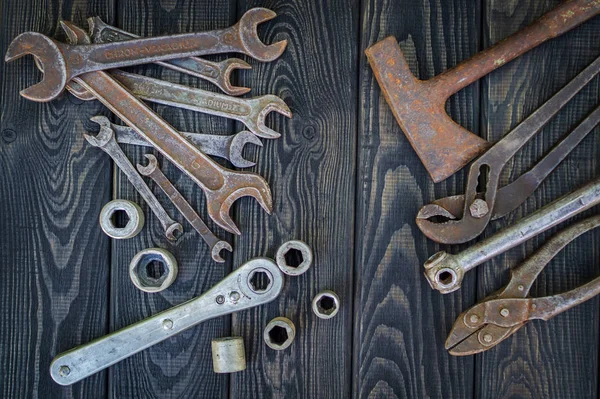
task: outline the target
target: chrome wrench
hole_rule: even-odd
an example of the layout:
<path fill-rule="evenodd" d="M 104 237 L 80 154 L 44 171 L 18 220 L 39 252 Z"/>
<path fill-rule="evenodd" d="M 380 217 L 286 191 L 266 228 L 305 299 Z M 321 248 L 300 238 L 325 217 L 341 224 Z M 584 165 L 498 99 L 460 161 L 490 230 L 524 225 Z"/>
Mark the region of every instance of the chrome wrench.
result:
<path fill-rule="evenodd" d="M 175 240 L 183 233 L 183 229 L 182 225 L 171 218 L 164 209 L 120 147 L 115 139 L 115 136 L 108 119 L 103 116 L 95 116 L 90 119 L 100 125 L 100 132 L 95 136 L 84 134 L 85 139 L 93 146 L 100 148 L 110 156 L 132 184 L 149 206 L 152 211 L 156 216 L 165 232 L 165 236 L 170 240 Z"/>
<path fill-rule="evenodd" d="M 144 155 L 150 162 L 145 166 L 138 164 L 137 168 L 140 174 L 144 176 L 149 177 L 158 185 L 169 198 L 179 211 L 201 236 L 210 249 L 212 259 L 217 262 L 222 263 L 226 261 L 220 255 L 220 251 L 224 249 L 230 252 L 234 251 L 229 243 L 218 238 L 210 229 L 181 194 L 168 179 L 160 169 L 158 162 L 155 156 L 151 154 Z"/>
<path fill-rule="evenodd" d="M 59 385 L 70 385 L 83 379 L 189 328 L 208 320 L 271 302 L 281 293 L 283 286 L 283 274 L 272 260 L 264 258 L 255 258 L 245 263 L 204 294 L 198 297 L 86 344 L 59 355 L 50 364 L 50 375 Z"/>
<path fill-rule="evenodd" d="M 263 8 L 254 8 L 247 11 L 233 27 L 214 31 L 135 39 L 126 41 L 100 44 L 92 44 L 70 45 L 62 43 L 36 32 L 26 32 L 16 37 L 8 47 L 4 61 L 9 62 L 28 54 L 34 55 L 41 62 L 44 75 L 42 81 L 21 91 L 21 95 L 33 101 L 47 102 L 55 98 L 64 90 L 67 83 L 75 77 L 90 72 L 201 55 L 236 52 L 248 55 L 260 61 L 271 61 L 277 59 L 288 45 L 286 40 L 267 45 L 263 44 L 256 33 L 258 24 L 273 19 L 276 15 L 273 11 Z"/>
<path fill-rule="evenodd" d="M 272 207 L 271 191 L 266 181 L 260 176 L 253 173 L 234 171 L 224 168 L 212 160 L 179 134 L 178 132 L 103 70 L 84 74 L 74 79 L 124 121 L 175 165 L 192 179 L 205 193 L 207 200 L 207 209 L 209 216 L 220 226 L 231 233 L 242 234 L 229 215 L 230 206 L 240 197 L 249 196 L 255 198 L 264 210 L 270 214 Z M 79 41 L 86 42 L 89 38 L 84 30 L 73 25 L 62 22 L 62 26 L 70 37 L 71 41 L 75 43 Z"/>

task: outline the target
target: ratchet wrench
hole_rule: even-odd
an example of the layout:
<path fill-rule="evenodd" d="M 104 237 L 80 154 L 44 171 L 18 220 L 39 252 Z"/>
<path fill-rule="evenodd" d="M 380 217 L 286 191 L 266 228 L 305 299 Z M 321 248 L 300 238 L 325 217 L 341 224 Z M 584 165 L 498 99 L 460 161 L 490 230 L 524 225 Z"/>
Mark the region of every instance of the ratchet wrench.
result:
<path fill-rule="evenodd" d="M 33 101 L 47 102 L 55 98 L 64 90 L 67 83 L 75 77 L 90 72 L 201 55 L 236 52 L 245 54 L 261 61 L 273 61 L 281 55 L 287 46 L 287 41 L 283 40 L 269 45 L 262 43 L 257 33 L 258 24 L 273 19 L 276 15 L 273 11 L 263 8 L 253 8 L 246 12 L 234 26 L 225 29 L 203 32 L 134 39 L 128 41 L 97 44 L 68 45 L 57 41 L 37 32 L 25 32 L 16 37 L 8 47 L 5 57 L 7 63 L 28 54 L 35 56 L 42 65 L 44 76 L 41 82 L 21 91 L 21 95 Z"/>
<path fill-rule="evenodd" d="M 283 287 L 283 274 L 271 259 L 263 258 L 255 258 L 242 265 L 203 295 L 174 307 L 69 351 L 58 355 L 50 365 L 50 375 L 59 385 L 70 385 L 81 380 L 141 351 L 204 321 L 268 303 L 278 297 Z M 256 286 L 253 279 L 259 278 L 267 282 L 266 286 Z"/>
<path fill-rule="evenodd" d="M 146 154 L 145 157 L 149 160 L 149 164 L 145 166 L 138 164 L 137 169 L 141 175 L 149 177 L 159 186 L 181 213 L 201 236 L 210 249 L 212 259 L 217 262 L 222 263 L 226 261 L 220 255 L 220 251 L 224 249 L 230 252 L 234 251 L 228 242 L 219 239 L 208 227 L 205 223 L 181 194 L 168 179 L 160 169 L 158 162 L 155 156 L 151 154 Z"/>

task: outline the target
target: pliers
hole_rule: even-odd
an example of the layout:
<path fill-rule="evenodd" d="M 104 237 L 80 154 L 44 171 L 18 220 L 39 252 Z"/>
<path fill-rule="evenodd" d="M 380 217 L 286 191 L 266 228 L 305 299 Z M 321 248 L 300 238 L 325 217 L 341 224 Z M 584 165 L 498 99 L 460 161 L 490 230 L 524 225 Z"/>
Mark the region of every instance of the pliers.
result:
<path fill-rule="evenodd" d="M 423 207 L 417 215 L 416 224 L 427 237 L 437 242 L 445 244 L 455 244 L 467 242 L 481 234 L 490 221 L 502 217 L 516 208 L 528 198 L 551 172 L 586 136 L 600 121 L 600 107 L 596 109 L 568 135 L 533 168 L 512 183 L 499 189 L 499 182 L 502 170 L 510 160 L 521 148 L 529 140 L 596 75 L 600 72 L 600 56 L 545 103 L 473 163 L 470 167 L 465 194 L 443 198 Z M 480 176 L 488 180 L 483 194 L 477 191 Z M 487 171 L 487 176 L 481 176 Z"/>
<path fill-rule="evenodd" d="M 453 355 L 464 356 L 483 352 L 498 344 L 516 332 L 529 321 L 535 319 L 548 320 L 561 313 L 592 298 L 600 293 L 600 277 L 568 292 L 551 296 L 536 298 L 527 298 L 528 294 L 536 278 L 555 255 L 573 240 L 588 231 L 600 226 L 600 214 L 577 223 L 562 231 L 550 239 L 523 263 L 511 271 L 511 278 L 507 286 L 460 314 L 456 320 L 445 344 L 446 349 Z"/>

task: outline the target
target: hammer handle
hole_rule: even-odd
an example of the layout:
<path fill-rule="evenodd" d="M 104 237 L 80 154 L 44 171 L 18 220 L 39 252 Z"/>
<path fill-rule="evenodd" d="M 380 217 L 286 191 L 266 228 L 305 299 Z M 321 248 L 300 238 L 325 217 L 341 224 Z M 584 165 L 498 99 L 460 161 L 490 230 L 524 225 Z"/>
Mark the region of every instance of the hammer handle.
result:
<path fill-rule="evenodd" d="M 600 0 L 571 0 L 562 3 L 525 28 L 468 59 L 430 80 L 429 83 L 446 92 L 448 97 L 498 68 L 546 41 L 561 35 L 600 13 Z"/>

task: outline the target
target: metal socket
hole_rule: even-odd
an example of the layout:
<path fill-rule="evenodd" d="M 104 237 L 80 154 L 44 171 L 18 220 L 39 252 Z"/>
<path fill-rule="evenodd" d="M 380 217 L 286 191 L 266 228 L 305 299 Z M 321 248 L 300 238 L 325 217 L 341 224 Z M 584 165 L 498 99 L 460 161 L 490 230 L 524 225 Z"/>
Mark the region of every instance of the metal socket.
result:
<path fill-rule="evenodd" d="M 142 209 L 135 202 L 119 199 L 108 202 L 102 209 L 99 218 L 100 225 L 103 231 L 109 236 L 116 239 L 125 239 L 134 237 L 140 232 L 144 225 L 145 221 L 144 215 Z M 113 221 L 113 218 L 118 211 L 124 211 L 129 219 L 124 227 L 117 227 Z"/>
<path fill-rule="evenodd" d="M 300 275 L 306 272 L 312 264 L 313 260 L 313 255 L 312 250 L 305 242 L 297 240 L 290 240 L 281 245 L 277 251 L 276 256 L 276 262 L 281 271 L 287 275 L 296 276 Z"/>
<path fill-rule="evenodd" d="M 213 368 L 215 373 L 230 373 L 242 371 L 246 369 L 246 361 L 244 341 L 242 337 L 224 337 L 226 338 L 213 339 L 211 343 L 213 362 Z"/>
<path fill-rule="evenodd" d="M 329 319 L 334 317 L 338 313 L 340 306 L 340 300 L 337 294 L 330 290 L 324 290 L 315 296 L 312 302 L 312 309 L 316 316 L 323 319 Z"/>
<path fill-rule="evenodd" d="M 134 285 L 141 290 L 149 293 L 160 292 L 167 288 L 175 281 L 178 271 L 177 261 L 171 253 L 161 248 L 148 248 L 137 253 L 132 260 L 129 267 L 129 272 L 130 278 Z"/>
<path fill-rule="evenodd" d="M 263 335 L 264 340 L 267 346 L 275 350 L 283 350 L 291 345 L 295 337 L 296 328 L 293 322 L 287 318 L 283 317 L 276 317 L 268 323 L 264 330 Z"/>

